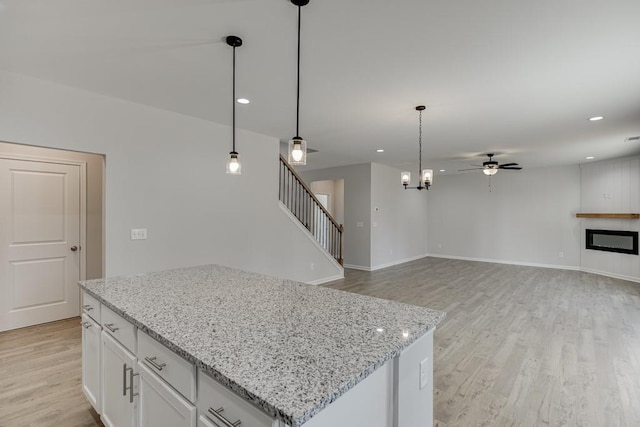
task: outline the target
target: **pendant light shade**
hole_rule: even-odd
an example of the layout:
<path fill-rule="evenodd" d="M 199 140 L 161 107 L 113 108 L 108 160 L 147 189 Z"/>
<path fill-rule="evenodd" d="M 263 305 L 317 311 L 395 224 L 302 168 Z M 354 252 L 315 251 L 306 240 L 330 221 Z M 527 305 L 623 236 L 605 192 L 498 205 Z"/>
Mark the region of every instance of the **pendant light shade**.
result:
<path fill-rule="evenodd" d="M 238 152 L 236 150 L 236 94 L 235 80 L 236 78 L 236 48 L 242 46 L 242 41 L 239 37 L 230 35 L 226 39 L 226 43 L 233 48 L 233 73 L 232 106 L 233 110 L 232 117 L 233 115 L 232 124 L 232 151 L 229 153 L 230 157 L 227 163 L 226 170 L 226 174 L 237 175 L 241 175 L 241 166 Z"/>
<path fill-rule="evenodd" d="M 301 15 L 301 8 L 309 3 L 309 0 L 290 0 L 294 5 L 298 7 L 298 28 L 297 39 L 298 43 L 297 50 L 297 85 L 296 108 L 296 135 L 289 141 L 288 148 L 288 162 L 292 165 L 306 165 L 307 152 L 306 141 L 299 136 L 299 122 L 300 100 L 300 65 Z"/>
<path fill-rule="evenodd" d="M 401 182 L 405 189 L 416 189 L 420 190 L 424 189 L 428 190 L 433 182 L 433 169 L 422 169 L 422 113 L 426 108 L 425 106 L 421 105 L 414 108 L 419 112 L 419 136 L 418 140 L 419 144 L 419 165 L 420 181 L 417 187 L 409 187 L 410 181 L 411 173 L 407 171 L 401 172 Z"/>

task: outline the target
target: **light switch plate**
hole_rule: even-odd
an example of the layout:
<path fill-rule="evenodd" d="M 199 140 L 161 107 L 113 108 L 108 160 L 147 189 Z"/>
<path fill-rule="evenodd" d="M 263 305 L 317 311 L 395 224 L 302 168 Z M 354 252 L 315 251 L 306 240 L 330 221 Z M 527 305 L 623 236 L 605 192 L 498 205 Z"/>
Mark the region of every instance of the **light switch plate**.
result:
<path fill-rule="evenodd" d="M 421 390 L 427 386 L 429 382 L 429 378 L 430 368 L 429 359 L 427 356 L 420 364 L 419 370 L 420 372 L 420 385 L 419 389 Z"/>
<path fill-rule="evenodd" d="M 146 228 L 142 228 L 140 229 L 131 229 L 131 240 L 142 240 L 147 239 L 147 230 Z"/>

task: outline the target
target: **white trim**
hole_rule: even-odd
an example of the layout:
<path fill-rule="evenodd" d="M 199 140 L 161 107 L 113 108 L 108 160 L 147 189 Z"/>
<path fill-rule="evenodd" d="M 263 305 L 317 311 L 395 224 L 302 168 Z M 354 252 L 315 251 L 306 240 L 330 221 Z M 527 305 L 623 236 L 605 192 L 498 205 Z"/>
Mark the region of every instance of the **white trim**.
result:
<path fill-rule="evenodd" d="M 597 270 L 586 268 L 581 268 L 580 270 L 587 273 L 595 274 L 607 277 L 638 283 L 640 283 L 640 278 L 636 277 L 628 276 L 612 273 Z"/>
<path fill-rule="evenodd" d="M 336 278 L 344 278 L 344 269 L 330 253 L 323 247 L 319 243 L 315 238 L 311 232 L 305 227 L 300 222 L 282 202 L 278 201 L 279 206 L 283 213 L 285 213 L 298 228 L 304 232 L 304 233 L 309 239 L 318 249 L 321 254 L 328 260 L 338 269 L 338 276 L 332 276 L 326 281 L 336 280 Z M 308 283 L 317 284 L 314 282 L 319 282 L 325 279 L 322 278 Z"/>
<path fill-rule="evenodd" d="M 372 267 L 362 266 L 358 265 L 344 264 L 344 268 L 359 270 L 364 271 L 374 271 L 370 268 Z"/>
<path fill-rule="evenodd" d="M 304 282 L 310 285 L 320 285 L 337 280 L 344 279 L 344 274 L 340 275 L 338 275 L 331 277 L 324 278 L 313 280 L 314 281 Z"/>
<path fill-rule="evenodd" d="M 413 261 L 424 258 L 430 255 L 426 254 L 422 254 L 415 256 L 411 257 L 397 260 L 390 262 L 378 265 L 371 267 L 370 271 L 374 271 L 393 266 Z"/>
<path fill-rule="evenodd" d="M 579 266 L 573 266 L 550 264 L 536 263 L 517 261 L 500 260 L 496 259 L 491 259 L 468 257 L 449 255 L 432 254 L 428 254 L 427 257 L 450 259 L 470 261 L 490 263 L 513 265 L 536 267 L 545 268 L 558 269 L 578 271 L 582 271 Z"/>

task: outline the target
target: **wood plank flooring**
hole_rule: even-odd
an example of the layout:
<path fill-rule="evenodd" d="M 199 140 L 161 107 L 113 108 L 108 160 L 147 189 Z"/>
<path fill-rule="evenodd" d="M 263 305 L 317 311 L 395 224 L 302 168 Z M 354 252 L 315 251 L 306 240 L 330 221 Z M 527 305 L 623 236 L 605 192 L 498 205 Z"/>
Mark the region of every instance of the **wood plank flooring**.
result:
<path fill-rule="evenodd" d="M 81 383 L 81 335 L 80 318 L 74 318 L 56 322 L 0 333 L 0 427 L 84 427 L 103 426 L 95 412 L 83 395 Z"/>
<path fill-rule="evenodd" d="M 330 283 L 330 287 L 447 311 L 447 319 L 436 329 L 434 351 L 434 415 L 437 426 L 640 426 L 640 284 L 578 272 L 430 258 L 420 260 L 374 272 L 347 270 L 345 279 Z M 76 318 L 0 334 L 0 427 L 46 426 L 85 427 L 102 425 L 81 392 L 81 329 Z"/>
<path fill-rule="evenodd" d="M 374 272 L 345 270 L 345 279 L 330 283 L 325 286 L 447 311 L 447 319 L 435 330 L 434 353 L 434 419 L 437 426 L 640 426 L 640 284 L 580 272 L 431 258 L 423 259 Z"/>

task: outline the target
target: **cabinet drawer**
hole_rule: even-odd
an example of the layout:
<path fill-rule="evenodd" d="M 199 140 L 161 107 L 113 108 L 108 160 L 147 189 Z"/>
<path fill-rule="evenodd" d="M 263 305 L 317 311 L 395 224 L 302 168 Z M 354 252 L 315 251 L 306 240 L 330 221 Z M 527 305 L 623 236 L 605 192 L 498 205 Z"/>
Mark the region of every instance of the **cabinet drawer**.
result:
<path fill-rule="evenodd" d="M 89 316 L 94 320 L 99 323 L 101 322 L 101 304 L 98 300 L 87 293 L 87 292 L 83 291 L 82 308 L 84 313 L 85 313 Z"/>
<path fill-rule="evenodd" d="M 170 350 L 166 347 L 142 331 L 138 331 L 138 357 L 139 361 L 147 366 L 166 381 L 180 393 L 192 402 L 195 402 L 196 391 L 195 380 L 195 366 Z"/>
<path fill-rule="evenodd" d="M 220 408 L 224 408 L 220 415 L 227 419 L 230 423 L 241 421 L 240 427 L 274 427 L 279 425 L 277 420 L 271 417 L 260 410 L 247 401 L 238 396 L 215 380 L 198 370 L 198 409 L 200 416 L 205 418 L 205 420 L 216 426 L 221 426 L 225 424 L 219 421 L 212 412 Z"/>
<path fill-rule="evenodd" d="M 135 353 L 136 349 L 136 339 L 135 326 L 104 305 L 101 310 L 101 314 L 103 330 L 108 332 L 111 335 L 130 351 Z"/>

